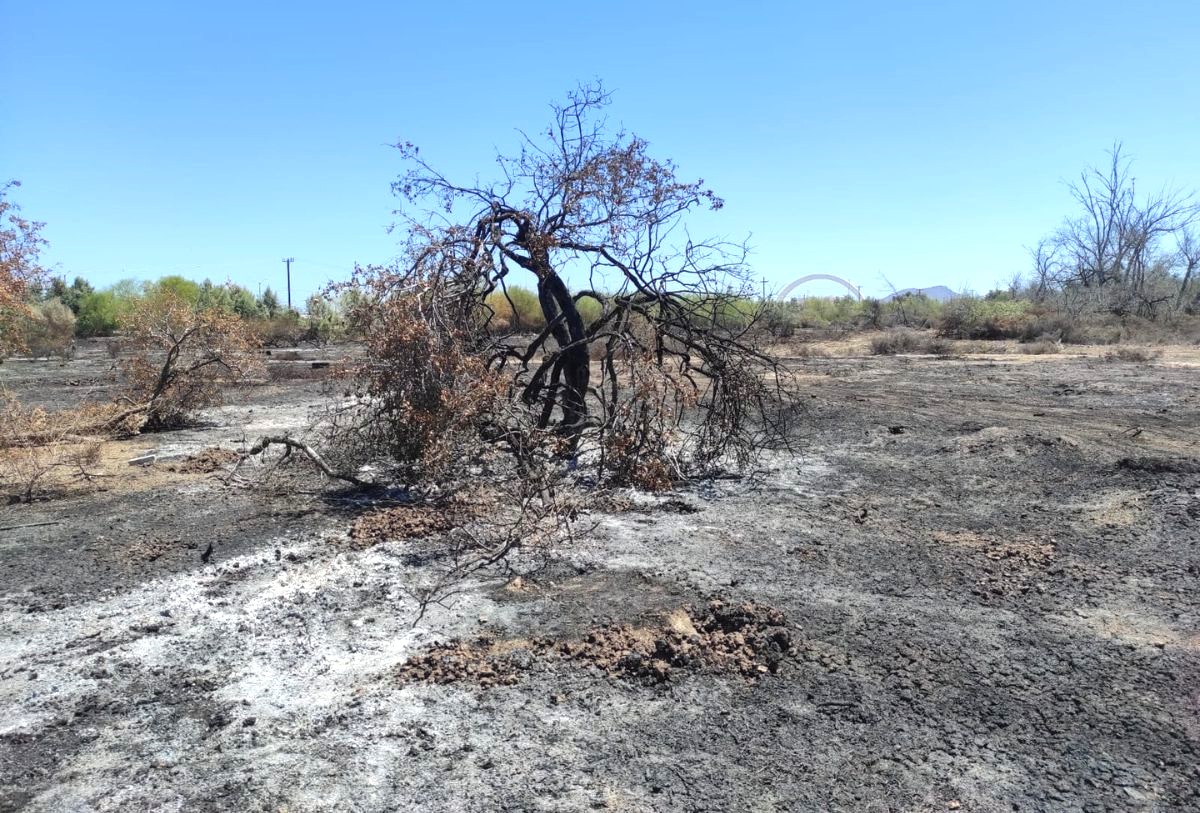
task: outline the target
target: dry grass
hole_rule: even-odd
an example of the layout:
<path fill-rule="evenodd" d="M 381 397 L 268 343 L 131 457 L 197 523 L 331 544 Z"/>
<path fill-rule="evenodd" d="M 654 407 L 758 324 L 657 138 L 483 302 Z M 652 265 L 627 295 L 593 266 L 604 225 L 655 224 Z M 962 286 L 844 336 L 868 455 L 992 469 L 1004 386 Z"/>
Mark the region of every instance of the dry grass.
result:
<path fill-rule="evenodd" d="M 128 462 L 149 452 L 144 441 L 117 438 L 134 434 L 140 415 L 133 415 L 117 421 L 125 412 L 114 404 L 88 404 L 72 409 L 53 411 L 23 405 L 10 395 L 0 391 L 0 501 L 13 503 L 68 496 L 99 490 L 133 491 L 159 487 L 179 481 L 179 477 L 213 473 L 237 455 L 224 449 L 209 449 L 172 466 L 130 466 Z"/>
<path fill-rule="evenodd" d="M 25 407 L 10 395 L 0 393 L 0 493 L 11 502 L 30 502 L 43 491 L 62 484 L 63 480 L 89 480 L 96 475 L 89 470 L 99 460 L 101 437 L 97 436 L 95 427 L 104 422 L 106 412 L 103 408 L 87 407 L 57 412 Z"/>

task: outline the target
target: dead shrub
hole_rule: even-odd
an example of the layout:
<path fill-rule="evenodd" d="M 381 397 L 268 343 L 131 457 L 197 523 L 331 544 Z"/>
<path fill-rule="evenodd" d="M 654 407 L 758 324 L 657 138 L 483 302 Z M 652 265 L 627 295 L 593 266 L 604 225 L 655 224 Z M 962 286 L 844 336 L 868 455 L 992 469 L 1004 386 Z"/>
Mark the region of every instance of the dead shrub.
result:
<path fill-rule="evenodd" d="M 956 354 L 956 346 L 949 340 L 908 328 L 893 328 L 873 337 L 870 344 L 870 353 L 876 355 L 925 354 L 932 355 L 947 356 Z"/>
<path fill-rule="evenodd" d="M 1147 363 L 1162 357 L 1162 351 L 1148 348 L 1127 346 L 1120 346 L 1112 350 L 1105 352 L 1102 358 L 1108 362 Z"/>
<path fill-rule="evenodd" d="M 1112 318 L 1092 315 L 1086 316 L 1072 316 L 1068 314 L 1051 312 L 1039 315 L 1026 323 L 1020 335 L 1020 342 L 1027 343 L 1049 340 L 1054 340 L 1064 344 L 1087 345 L 1106 345 L 1119 343 L 1122 336 L 1122 329 L 1120 324 L 1114 322 Z"/>
<path fill-rule="evenodd" d="M 366 433 L 373 448 L 359 449 L 367 455 L 351 462 L 361 465 L 385 452 L 408 481 L 441 477 L 474 455 L 483 426 L 494 419 L 498 405 L 506 398 L 506 389 L 500 378 L 487 369 L 486 359 L 471 350 L 465 323 L 439 308 L 437 302 L 420 293 L 377 300 L 370 307 L 370 327 L 366 335 L 366 361 L 351 372 L 357 404 L 335 433 L 335 454 L 344 458 Z"/>
<path fill-rule="evenodd" d="M 786 446 L 795 409 L 787 371 L 759 346 L 764 309 L 758 306 L 758 283 L 746 263 L 747 247 L 722 240 L 684 237 L 688 212 L 721 208 L 723 202 L 700 181 L 683 181 L 671 162 L 652 158 L 647 143 L 625 132 L 606 130 L 603 111 L 610 99 L 603 86 L 583 85 L 553 108 L 553 120 L 532 145 L 514 156 L 496 156 L 505 176 L 496 183 L 459 186 L 424 161 L 414 144 L 398 144 L 408 168 L 392 188 L 408 202 L 406 256 L 393 268 L 368 269 L 361 277 L 371 299 L 385 300 L 421 294 L 435 335 L 454 330 L 481 366 L 474 386 L 504 393 L 489 409 L 490 436 L 544 439 L 561 456 L 589 469 L 604 457 L 599 450 L 626 442 L 655 458 L 662 443 L 669 442 L 674 470 L 697 476 L 751 457 L 769 442 Z M 655 385 L 681 390 L 656 401 L 662 422 L 634 403 L 645 383 L 635 367 L 657 367 Z M 511 335 L 522 309 L 515 297 L 521 283 L 530 286 L 524 299 L 533 335 Z M 418 212 L 441 212 L 447 208 L 466 219 L 428 218 Z M 570 280 L 563 270 L 580 264 L 592 271 Z M 666 436 L 648 424 L 670 427 Z M 657 459 L 647 469 L 665 470 Z"/>
<path fill-rule="evenodd" d="M 45 273 L 39 262 L 40 251 L 48 242 L 39 234 L 44 224 L 21 217 L 21 207 L 9 198 L 10 189 L 21 186 L 18 181 L 0 182 L 0 361 L 9 353 L 24 349 L 20 323 L 32 314 L 27 299 L 31 287 L 44 279 Z"/>
<path fill-rule="evenodd" d="M 143 412 L 146 427 L 159 429 L 183 425 L 196 410 L 221 403 L 223 387 L 243 382 L 260 371 L 261 363 L 252 352 L 259 346 L 258 338 L 242 319 L 218 309 L 198 310 L 174 294 L 167 292 L 148 297 L 135 305 L 126 323 L 123 344 L 130 356 L 119 364 L 125 387 L 122 401 Z"/>
<path fill-rule="evenodd" d="M 52 299 L 47 301 L 31 306 L 22 321 L 20 327 L 21 338 L 27 352 L 32 356 L 42 358 L 54 357 L 67 358 L 73 355 L 75 347 L 75 313 L 58 299 Z"/>
<path fill-rule="evenodd" d="M 1055 341 L 1049 340 L 1041 340 L 1023 346 L 1022 350 L 1025 354 L 1034 355 L 1056 354 L 1061 352 L 1061 345 Z"/>
<path fill-rule="evenodd" d="M 831 353 L 826 348 L 807 342 L 801 342 L 793 345 L 789 348 L 791 355 L 797 358 L 823 359 L 831 357 Z"/>
<path fill-rule="evenodd" d="M 673 458 L 671 441 L 672 429 L 670 417 L 675 409 L 688 409 L 689 403 L 675 404 L 675 399 L 686 396 L 686 392 L 663 371 L 648 362 L 630 366 L 631 374 L 636 377 L 631 398 L 619 404 L 601 435 L 599 472 L 615 485 L 630 485 L 650 491 L 659 491 L 669 488 L 679 475 L 681 465 Z"/>
<path fill-rule="evenodd" d="M 111 408 L 86 408 L 56 412 L 24 406 L 8 393 L 0 393 L 0 490 L 10 502 L 30 502 L 45 490 L 51 480 L 60 485 L 65 482 L 92 478 L 87 468 L 98 462 L 101 438 L 94 434 L 110 420 Z"/>

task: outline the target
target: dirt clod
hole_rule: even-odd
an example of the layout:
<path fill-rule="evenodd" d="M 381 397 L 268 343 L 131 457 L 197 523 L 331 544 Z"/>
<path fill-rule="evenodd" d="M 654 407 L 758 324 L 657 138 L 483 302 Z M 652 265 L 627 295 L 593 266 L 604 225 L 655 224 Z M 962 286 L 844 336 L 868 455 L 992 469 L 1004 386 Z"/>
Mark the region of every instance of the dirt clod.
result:
<path fill-rule="evenodd" d="M 454 516 L 445 509 L 428 506 L 397 506 L 376 510 L 358 517 L 351 526 L 349 534 L 352 545 L 357 548 L 363 548 L 394 539 L 409 539 L 447 531 L 455 527 Z"/>
<path fill-rule="evenodd" d="M 239 459 L 239 455 L 234 451 L 218 447 L 210 447 L 168 466 L 168 470 L 176 473 L 189 474 L 207 474 L 215 472 L 234 463 Z"/>
<path fill-rule="evenodd" d="M 609 625 L 592 628 L 579 639 L 557 640 L 542 638 L 519 641 L 499 640 L 486 636 L 468 642 L 458 641 L 435 647 L 401 665 L 399 675 L 402 682 L 450 683 L 469 680 L 485 686 L 515 684 L 520 674 L 540 663 L 568 662 L 594 666 L 606 674 L 654 683 L 666 682 L 678 669 L 740 675 L 751 680 L 776 671 L 792 649 L 792 636 L 780 611 L 750 602 L 732 603 L 717 600 L 700 609 L 690 607 L 674 611 L 656 626 Z"/>

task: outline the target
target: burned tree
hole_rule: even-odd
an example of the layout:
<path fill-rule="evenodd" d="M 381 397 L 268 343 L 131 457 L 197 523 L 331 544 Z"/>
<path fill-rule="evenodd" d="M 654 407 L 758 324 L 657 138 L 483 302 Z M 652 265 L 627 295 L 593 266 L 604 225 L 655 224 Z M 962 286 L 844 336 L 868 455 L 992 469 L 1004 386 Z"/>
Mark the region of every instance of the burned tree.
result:
<path fill-rule="evenodd" d="M 1152 320 L 1182 306 L 1195 266 L 1191 231 L 1200 216 L 1200 208 L 1194 194 L 1165 189 L 1145 195 L 1138 189 L 1122 145 L 1117 142 L 1110 151 L 1107 166 L 1086 170 L 1068 188 L 1078 207 L 1078 215 L 1068 218 L 1056 233 L 1040 243 L 1034 253 L 1036 293 L 1041 297 L 1054 290 L 1064 294 L 1070 311 L 1097 306 L 1121 317 L 1132 314 Z"/>
<path fill-rule="evenodd" d="M 253 354 L 259 343 L 258 338 L 244 322 L 233 315 L 215 308 L 198 309 L 172 293 L 166 292 L 147 297 L 137 304 L 123 326 L 125 334 L 123 342 L 130 354 L 119 364 L 125 388 L 120 400 L 128 406 L 127 414 L 140 416 L 146 428 L 166 428 L 182 425 L 195 410 L 220 403 L 224 387 L 247 379 L 258 371 L 260 363 Z"/>
<path fill-rule="evenodd" d="M 440 347 L 448 341 L 478 361 L 482 380 L 504 383 L 503 409 L 490 409 L 480 427 L 498 438 L 512 438 L 510 419 L 521 412 L 533 431 L 552 439 L 560 454 L 586 456 L 606 476 L 651 486 L 729 460 L 743 464 L 767 442 L 783 439 L 787 398 L 781 369 L 754 342 L 759 315 L 742 244 L 692 239 L 682 224 L 690 211 L 721 209 L 722 201 L 701 182 L 680 181 L 673 163 L 652 158 L 646 141 L 622 131 L 609 132 L 601 115 L 609 99 L 601 86 L 584 86 L 553 108 L 553 123 L 536 138 L 525 136 L 518 155 L 498 157 L 500 180 L 487 185 L 461 186 L 434 169 L 411 144 L 398 145 L 410 168 L 393 186 L 406 202 L 407 249 L 399 267 L 367 270 L 358 281 L 370 292 L 368 321 L 398 329 L 390 314 L 417 315 Z M 509 328 L 488 303 L 498 293 L 512 305 L 509 286 L 535 284 L 544 322 L 533 336 Z M 388 388 L 378 386 L 392 365 L 387 353 L 372 354 L 366 386 L 376 403 L 388 401 Z"/>

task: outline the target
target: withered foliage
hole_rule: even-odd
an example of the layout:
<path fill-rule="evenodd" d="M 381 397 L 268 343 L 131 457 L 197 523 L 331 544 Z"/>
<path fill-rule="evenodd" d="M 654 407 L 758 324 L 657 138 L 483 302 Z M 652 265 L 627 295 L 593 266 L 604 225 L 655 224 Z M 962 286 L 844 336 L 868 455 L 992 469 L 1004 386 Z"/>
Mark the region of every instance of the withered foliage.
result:
<path fill-rule="evenodd" d="M 436 287 L 438 280 L 409 279 L 409 291 L 388 291 L 380 284 L 385 279 L 375 278 L 367 286 L 373 295 L 363 299 L 356 317 L 369 327 L 365 333 L 366 361 L 354 374 L 359 402 L 370 407 L 356 414 L 372 426 L 355 430 L 358 434 L 379 439 L 367 453 L 385 449 L 413 480 L 438 478 L 451 472 L 463 459 L 464 450 L 477 446 L 480 426 L 501 407 L 505 392 L 502 379 L 487 367 L 486 359 L 473 350 L 469 316 L 453 306 L 459 303 L 439 297 Z"/>
<path fill-rule="evenodd" d="M 198 309 L 171 293 L 165 292 L 144 298 L 135 306 L 126 323 L 124 343 L 129 352 L 120 365 L 125 388 L 123 401 L 144 415 L 146 428 L 162 428 L 181 425 L 194 410 L 220 403 L 223 387 L 241 382 L 261 372 L 261 362 L 253 352 L 260 344 L 252 329 L 234 315 L 218 309 Z"/>
<path fill-rule="evenodd" d="M 26 407 L 8 393 L 0 391 L 0 493 L 8 502 L 29 502 L 53 485 L 60 487 L 69 482 L 91 479 L 89 467 L 99 459 L 101 438 L 96 428 L 119 425 L 119 411 L 111 405 L 95 405 L 60 411 L 50 411 L 37 407 Z"/>
<path fill-rule="evenodd" d="M 623 132 L 607 132 L 601 114 L 609 99 L 602 88 L 590 85 L 572 93 L 539 138 L 526 137 L 519 155 L 498 158 L 502 179 L 486 186 L 458 186 L 431 167 L 411 144 L 399 145 L 411 168 L 393 186 L 408 201 L 406 252 L 396 267 L 361 269 L 355 283 L 363 295 L 369 361 L 359 375 L 359 402 L 372 417 L 358 427 L 379 434 L 397 460 L 436 469 L 438 460 L 462 461 L 460 433 L 477 433 L 506 445 L 522 460 L 532 444 L 596 469 L 599 479 L 655 488 L 717 466 L 744 465 L 767 443 L 786 443 L 790 399 L 784 372 L 755 342 L 758 313 L 744 245 L 692 239 L 682 225 L 689 211 L 721 208 L 723 202 L 701 182 L 680 181 L 673 164 L 652 158 L 646 141 Z M 519 282 L 535 284 L 543 321 L 530 332 L 518 332 L 508 287 Z"/>
<path fill-rule="evenodd" d="M 10 199 L 9 190 L 19 186 L 19 182 L 11 181 L 0 186 L 0 358 L 15 350 L 23 349 L 24 343 L 20 334 L 20 325 L 31 312 L 26 300 L 31 285 L 41 280 L 44 272 L 38 261 L 41 248 L 47 243 L 40 233 L 44 224 L 21 217 L 19 206 Z"/>
<path fill-rule="evenodd" d="M 136 307 L 126 327 L 125 340 L 133 352 L 119 365 L 125 386 L 119 400 L 107 402 L 86 402 L 73 408 L 56 411 L 24 406 L 8 394 L 0 393 L 0 489 L 9 499 L 31 501 L 52 479 L 59 487 L 67 480 L 90 480 L 98 476 L 87 470 L 98 458 L 103 440 L 136 433 L 145 427 L 161 428 L 180 424 L 193 410 L 219 402 L 223 387 L 244 380 L 260 367 L 252 352 L 257 342 L 241 320 L 218 310 L 198 310 L 171 294 L 150 296 Z"/>

